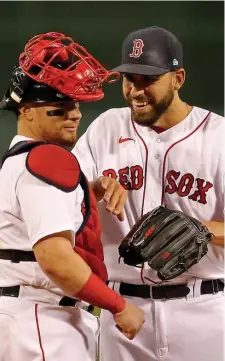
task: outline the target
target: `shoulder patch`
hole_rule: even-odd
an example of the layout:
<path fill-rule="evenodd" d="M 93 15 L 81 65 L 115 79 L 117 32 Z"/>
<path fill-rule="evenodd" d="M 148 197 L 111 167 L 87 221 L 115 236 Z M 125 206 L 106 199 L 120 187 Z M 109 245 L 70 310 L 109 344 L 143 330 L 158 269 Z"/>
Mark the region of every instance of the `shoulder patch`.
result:
<path fill-rule="evenodd" d="M 52 185 L 61 190 L 65 192 L 70 192 L 76 189 L 80 181 L 81 173 L 80 166 L 77 159 L 71 152 L 64 148 L 60 146 L 52 144 L 42 144 L 32 149 L 28 154 L 26 160 L 26 167 L 29 172 L 37 178 L 43 181 L 48 184 Z"/>

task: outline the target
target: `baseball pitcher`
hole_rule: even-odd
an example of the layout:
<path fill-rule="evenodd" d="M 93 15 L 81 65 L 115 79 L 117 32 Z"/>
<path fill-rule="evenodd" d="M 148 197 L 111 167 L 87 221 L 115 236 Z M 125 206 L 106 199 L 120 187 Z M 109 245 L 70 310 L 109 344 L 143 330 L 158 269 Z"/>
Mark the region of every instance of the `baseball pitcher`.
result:
<path fill-rule="evenodd" d="M 132 32 L 125 38 L 122 48 L 122 64 L 114 69 L 122 74 L 122 88 L 127 107 L 110 109 L 95 119 L 86 132 L 79 140 L 73 151 L 77 157 L 89 181 L 94 180 L 101 176 L 110 177 L 118 181 L 128 192 L 128 199 L 125 205 L 125 220 L 121 222 L 106 211 L 103 200 L 98 204 L 103 228 L 104 254 L 109 273 L 109 285 L 145 312 L 146 321 L 141 331 L 132 344 L 125 340 L 115 330 L 112 316 L 103 310 L 101 314 L 101 361 L 108 361 L 159 361 L 223 361 L 224 256 L 224 201 L 225 149 L 224 145 L 225 119 L 210 111 L 187 103 L 180 98 L 179 92 L 185 81 L 185 71 L 183 67 L 183 48 L 177 37 L 165 29 L 154 26 Z"/>

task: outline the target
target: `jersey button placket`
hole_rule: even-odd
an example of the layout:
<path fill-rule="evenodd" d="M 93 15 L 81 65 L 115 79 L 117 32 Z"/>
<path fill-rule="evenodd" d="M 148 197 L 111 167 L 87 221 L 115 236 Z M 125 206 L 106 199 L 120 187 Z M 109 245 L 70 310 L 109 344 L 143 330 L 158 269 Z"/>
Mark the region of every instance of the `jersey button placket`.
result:
<path fill-rule="evenodd" d="M 152 156 L 153 158 L 153 160 L 159 160 L 160 158 L 159 146 L 157 146 L 161 143 L 161 139 L 156 137 L 155 142 L 154 148 L 155 148 Z M 154 192 L 151 192 L 152 197 L 149 200 L 149 203 L 148 203 L 151 209 L 154 209 L 156 206 L 155 196 Z M 153 167 L 157 167 L 160 166 L 160 162 L 156 162 L 158 163 Z M 152 201 L 151 199 L 152 198 Z"/>
<path fill-rule="evenodd" d="M 160 155 L 157 149 L 158 147 L 157 145 L 156 148 L 156 153 L 154 154 L 154 158 L 157 159 L 161 158 L 160 157 Z M 159 145 L 161 143 L 161 139 L 160 138 L 156 138 L 155 142 Z"/>

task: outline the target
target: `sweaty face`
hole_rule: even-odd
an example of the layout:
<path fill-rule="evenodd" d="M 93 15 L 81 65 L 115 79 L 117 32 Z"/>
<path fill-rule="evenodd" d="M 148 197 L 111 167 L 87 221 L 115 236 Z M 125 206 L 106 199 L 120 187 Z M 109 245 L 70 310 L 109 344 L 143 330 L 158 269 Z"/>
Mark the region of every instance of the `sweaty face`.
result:
<path fill-rule="evenodd" d="M 79 103 L 70 101 L 69 102 L 55 103 L 51 103 L 40 106 L 35 105 L 31 106 L 32 118 L 31 127 L 36 139 L 45 140 L 43 141 L 53 142 L 60 145 L 70 147 L 74 145 L 76 141 L 77 137 L 77 131 L 81 117 L 81 114 L 79 108 Z"/>
<path fill-rule="evenodd" d="M 135 122 L 143 126 L 150 126 L 154 124 L 160 117 L 164 113 L 165 113 L 172 102 L 174 98 L 174 91 L 172 83 L 173 72 L 172 74 L 171 72 L 160 76 L 148 76 L 133 74 L 124 74 L 123 79 L 123 93 L 126 100 L 131 109 L 133 118 Z"/>

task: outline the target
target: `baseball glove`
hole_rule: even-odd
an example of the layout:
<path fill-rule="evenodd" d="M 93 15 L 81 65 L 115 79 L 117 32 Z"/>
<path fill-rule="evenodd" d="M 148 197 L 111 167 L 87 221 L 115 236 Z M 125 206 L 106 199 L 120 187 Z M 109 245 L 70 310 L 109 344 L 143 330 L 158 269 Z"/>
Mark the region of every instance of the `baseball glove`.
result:
<path fill-rule="evenodd" d="M 157 277 L 163 281 L 173 279 L 186 271 L 200 260 L 208 252 L 208 242 L 212 239 L 212 235 L 207 228 L 201 222 L 196 219 L 186 215 L 179 211 L 174 211 L 160 205 L 152 211 L 144 215 L 133 227 L 124 239 L 119 247 L 119 254 L 123 259 L 125 264 L 136 266 L 141 264 L 147 262 L 152 269 L 157 271 Z"/>

